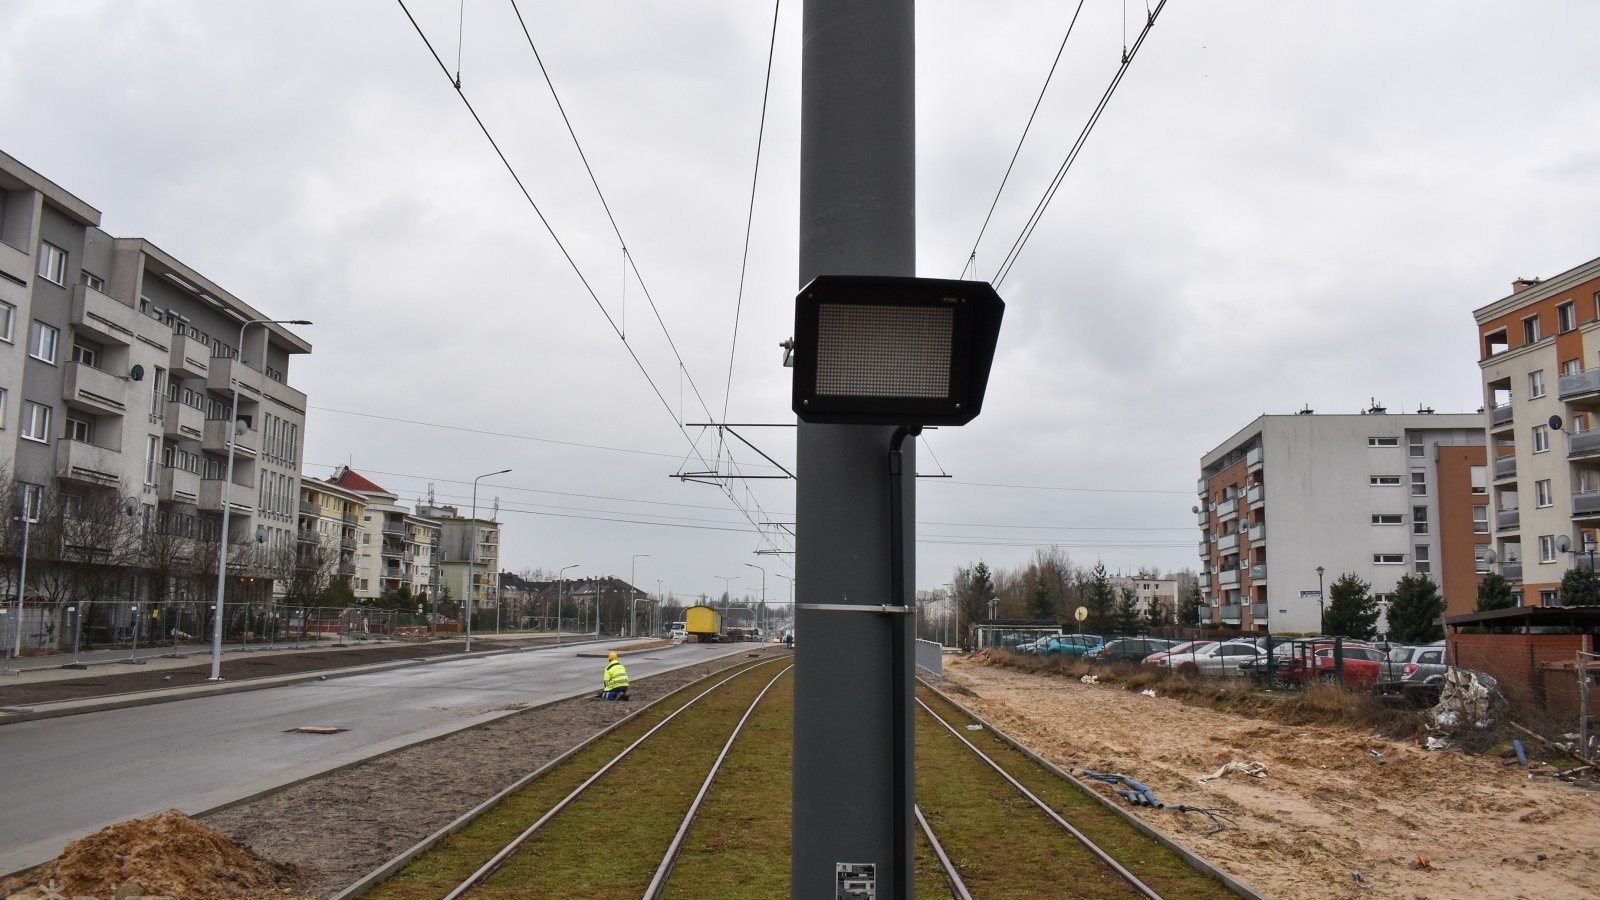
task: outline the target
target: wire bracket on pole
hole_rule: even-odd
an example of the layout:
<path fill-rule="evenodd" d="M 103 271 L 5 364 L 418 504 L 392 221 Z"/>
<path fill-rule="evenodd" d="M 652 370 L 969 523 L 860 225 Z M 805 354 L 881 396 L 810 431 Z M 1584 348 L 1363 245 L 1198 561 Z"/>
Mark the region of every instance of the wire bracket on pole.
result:
<path fill-rule="evenodd" d="M 913 607 L 884 604 L 873 605 L 857 604 L 797 603 L 795 609 L 818 611 L 863 612 L 882 614 L 907 614 L 913 612 Z"/>

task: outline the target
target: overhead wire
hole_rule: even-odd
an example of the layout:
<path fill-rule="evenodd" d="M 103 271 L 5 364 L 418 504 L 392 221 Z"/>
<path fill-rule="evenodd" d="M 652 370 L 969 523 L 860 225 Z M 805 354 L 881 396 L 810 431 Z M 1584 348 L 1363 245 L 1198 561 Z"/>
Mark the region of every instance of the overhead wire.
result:
<path fill-rule="evenodd" d="M 1034 121 L 1084 5 L 1084 0 L 1079 1 L 1060 44 L 1022 132 L 978 233 L 968 257 L 958 278 L 964 278 L 969 268 L 975 270 L 977 250 L 988 227 Z"/>
<path fill-rule="evenodd" d="M 617 322 L 608 311 L 556 232 L 553 226 L 532 196 L 526 185 L 509 160 L 486 124 L 466 96 L 458 80 L 451 78 L 451 74 L 431 42 L 403 0 L 397 2 L 441 70 L 455 87 L 457 95 L 495 152 L 558 249 L 615 334 L 619 337 L 625 349 L 682 435 L 689 444 L 692 455 L 697 455 L 697 441 L 689 435 L 681 417 L 675 414 L 670 403 L 649 373 L 643 362 L 623 335 Z M 673 352 L 677 355 L 677 351 L 656 306 L 641 278 L 641 286 L 667 336 L 668 343 L 673 346 Z M 741 512 L 747 519 L 757 535 L 765 542 L 771 540 L 771 535 L 762 530 L 748 510 L 741 508 Z M 678 355 L 679 362 L 697 397 L 709 416 L 709 410 L 682 361 L 681 355 Z M 737 508 L 739 502 L 730 489 L 725 491 Z M 700 456 L 701 463 L 710 467 L 710 463 Z M 610 206 L 606 206 L 607 217 L 611 219 Z M 516 10 L 519 22 L 522 20 L 520 10 Z M 639 274 L 635 265 L 634 269 L 635 277 Z M 611 222 L 616 230 L 614 217 Z M 616 229 L 620 241 L 620 229 Z M 563 109 L 562 113 L 564 121 L 566 117 Z M 585 168 L 589 168 L 585 158 Z M 605 205 L 603 195 L 601 205 Z M 542 60 L 540 65 L 543 70 Z M 531 45 L 531 34 L 529 40 Z"/>
<path fill-rule="evenodd" d="M 997 288 L 1003 283 L 1042 217 L 1117 89 L 1167 1 L 1160 0 L 1155 9 L 1148 13 L 1145 25 L 1136 38 L 1132 47 L 1124 50 L 1120 65 L 1055 175 L 998 269 L 994 283 Z"/>

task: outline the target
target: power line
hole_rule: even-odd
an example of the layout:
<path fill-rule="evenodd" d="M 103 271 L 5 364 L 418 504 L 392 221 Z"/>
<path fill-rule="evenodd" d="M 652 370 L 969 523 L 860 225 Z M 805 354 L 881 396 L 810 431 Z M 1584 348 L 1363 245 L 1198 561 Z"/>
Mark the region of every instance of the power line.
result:
<path fill-rule="evenodd" d="M 1167 0 L 1160 0 L 1155 10 L 1147 14 L 1147 21 L 1131 48 L 1124 51 L 1120 66 L 1059 168 L 1051 183 L 1037 204 L 1028 221 L 1001 263 L 995 281 L 996 288 L 1001 285 L 1034 231 L 1068 171 L 1079 154 L 1125 75 L 1165 4 Z"/>
<path fill-rule="evenodd" d="M 1080 0 L 1056 53 L 1043 84 L 997 190 L 981 226 L 968 258 L 958 278 L 965 277 L 967 270 L 976 266 L 976 253 L 1015 165 L 1025 140 L 1030 130 L 1052 78 L 1084 5 L 1084 0 Z"/>
<path fill-rule="evenodd" d="M 1091 488 L 1081 487 L 992 483 L 969 481 L 958 479 L 941 479 L 930 481 L 931 485 L 946 486 L 953 485 L 1043 491 L 1051 491 L 1085 493 L 1175 495 L 1194 496 L 1194 491 L 1178 490 L 1113 488 Z"/>

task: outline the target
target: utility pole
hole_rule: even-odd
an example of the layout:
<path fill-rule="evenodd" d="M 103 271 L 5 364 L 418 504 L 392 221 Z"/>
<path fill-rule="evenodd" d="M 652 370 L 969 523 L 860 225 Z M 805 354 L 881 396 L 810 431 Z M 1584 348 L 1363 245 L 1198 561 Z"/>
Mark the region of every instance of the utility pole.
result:
<path fill-rule="evenodd" d="M 803 632 L 795 672 L 791 896 L 798 899 L 864 896 L 868 884 L 879 899 L 913 897 L 910 776 L 914 732 L 910 709 L 895 700 L 912 691 L 910 631 L 876 608 L 911 606 L 911 596 L 892 596 L 889 456 L 895 426 L 838 424 L 798 424 L 796 529 L 797 631 Z M 799 286 L 828 274 L 907 276 L 915 275 L 914 0 L 804 0 L 803 28 Z M 915 518 L 915 442 L 904 451 L 900 478 L 907 535 Z M 903 571 L 915 572 L 913 541 L 905 541 Z"/>

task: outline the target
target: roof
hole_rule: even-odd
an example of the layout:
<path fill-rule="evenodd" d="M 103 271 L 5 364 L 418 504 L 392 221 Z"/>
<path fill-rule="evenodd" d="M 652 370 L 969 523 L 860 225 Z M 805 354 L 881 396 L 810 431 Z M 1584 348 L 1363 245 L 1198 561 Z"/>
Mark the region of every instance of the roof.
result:
<path fill-rule="evenodd" d="M 1452 628 L 1477 625 L 1481 626 L 1538 627 L 1569 627 L 1582 631 L 1600 630 L 1600 606 L 1522 606 L 1446 617 L 1445 624 Z"/>
<path fill-rule="evenodd" d="M 356 472 L 347 466 L 341 466 L 332 478 L 327 479 L 328 483 L 351 490 L 367 493 L 375 493 L 393 496 L 390 492 Z"/>

